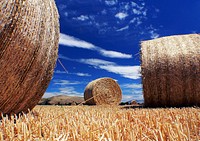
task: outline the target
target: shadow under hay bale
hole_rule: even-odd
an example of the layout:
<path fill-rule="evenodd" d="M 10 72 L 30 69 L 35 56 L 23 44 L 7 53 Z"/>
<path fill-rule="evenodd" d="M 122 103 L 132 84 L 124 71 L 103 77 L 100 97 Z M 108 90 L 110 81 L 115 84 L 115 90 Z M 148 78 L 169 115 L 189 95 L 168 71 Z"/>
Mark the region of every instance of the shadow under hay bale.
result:
<path fill-rule="evenodd" d="M 24 113 L 28 112 L 28 109 L 32 109 L 36 105 L 43 95 L 52 77 L 53 72 L 55 64 L 57 58 L 59 35 L 59 27 L 58 14 L 56 6 L 54 0 L 39 0 L 33 1 L 15 0 L 13 1 L 9 0 L 1 0 L 0 3 L 0 70 L 0 112 L 6 114 L 19 113 L 23 111 Z"/>
<path fill-rule="evenodd" d="M 84 93 L 84 98 L 86 102 L 86 104 L 91 105 L 119 105 L 120 101 L 121 103 L 122 96 L 122 92 L 119 86 L 116 81 L 111 78 L 99 78 L 89 83 L 86 87 Z"/>
<path fill-rule="evenodd" d="M 189 35 L 181 35 L 165 37 L 143 42 L 141 44 L 141 57 L 142 63 L 141 67 L 142 71 L 143 90 L 144 96 L 144 105 L 147 107 L 170 107 L 193 106 L 195 105 L 200 106 L 200 35 L 196 34 L 191 34 Z"/>

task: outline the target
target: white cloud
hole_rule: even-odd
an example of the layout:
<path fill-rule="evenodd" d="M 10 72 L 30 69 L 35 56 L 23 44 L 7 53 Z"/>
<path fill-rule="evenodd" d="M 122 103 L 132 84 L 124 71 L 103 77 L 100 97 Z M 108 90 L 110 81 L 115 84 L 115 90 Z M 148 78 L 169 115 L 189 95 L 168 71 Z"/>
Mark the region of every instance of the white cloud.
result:
<path fill-rule="evenodd" d="M 138 18 L 136 26 L 140 25 L 141 23 L 142 25 L 142 21 L 139 19 Z"/>
<path fill-rule="evenodd" d="M 146 10 L 141 13 L 145 16 L 147 16 L 147 10 Z"/>
<path fill-rule="evenodd" d="M 128 15 L 127 13 L 120 12 L 116 14 L 115 17 L 120 19 L 121 20 L 125 19 Z"/>
<path fill-rule="evenodd" d="M 71 82 L 67 80 L 55 80 L 53 81 L 55 85 L 62 85 L 60 86 L 65 85 L 76 85 L 81 83 L 77 81 L 74 82 Z"/>
<path fill-rule="evenodd" d="M 138 89 L 142 89 L 142 84 L 130 83 L 132 84 L 124 84 L 120 86 L 124 88 Z"/>
<path fill-rule="evenodd" d="M 59 74 L 64 74 L 68 72 L 64 71 L 57 70 L 55 71 L 54 72 L 54 73 Z"/>
<path fill-rule="evenodd" d="M 133 18 L 129 23 L 135 23 L 137 20 L 137 18 Z"/>
<path fill-rule="evenodd" d="M 131 8 L 130 7 L 129 3 L 125 3 L 123 6 L 126 11 L 127 11 Z"/>
<path fill-rule="evenodd" d="M 117 30 L 115 31 L 119 31 L 117 32 L 122 31 L 123 31 L 130 28 L 129 27 L 128 25 L 124 27 Z"/>
<path fill-rule="evenodd" d="M 102 54 L 104 56 L 112 58 L 128 58 L 126 59 L 131 58 L 132 58 L 132 55 L 131 54 L 127 54 L 119 52 L 114 51 L 110 51 L 102 49 L 99 50 L 100 54 Z"/>
<path fill-rule="evenodd" d="M 142 84 L 136 83 L 128 83 L 126 84 L 122 84 L 121 86 L 123 93 L 123 100 L 126 101 L 135 100 L 139 100 L 140 102 L 143 101 L 143 97 L 142 92 L 143 94 L 142 89 Z"/>
<path fill-rule="evenodd" d="M 123 94 L 122 97 L 122 101 L 125 102 L 129 101 L 134 100 L 134 96 L 132 95 L 127 95 Z"/>
<path fill-rule="evenodd" d="M 147 30 L 149 34 L 152 39 L 158 38 L 160 35 L 157 33 L 158 29 L 154 28 L 153 25 L 151 25 L 145 29 Z"/>
<path fill-rule="evenodd" d="M 151 30 L 150 32 L 149 30 L 150 36 L 153 40 L 154 39 L 159 37 L 160 35 L 153 30 Z"/>
<path fill-rule="evenodd" d="M 58 92 L 45 92 L 43 96 L 43 98 L 46 98 L 59 95 L 61 94 Z"/>
<path fill-rule="evenodd" d="M 131 2 L 131 4 L 133 7 L 137 7 L 138 6 L 137 3 L 133 2 Z"/>
<path fill-rule="evenodd" d="M 123 58 L 125 59 L 132 58 L 132 55 L 131 54 L 127 54 L 115 51 L 106 50 L 96 46 L 90 43 L 79 39 L 72 36 L 67 35 L 62 33 L 60 33 L 60 37 L 59 44 L 62 45 L 68 46 L 70 47 L 74 47 L 87 49 L 94 50 L 101 54 L 103 56 L 113 58 Z M 59 58 L 61 57 L 63 56 L 59 56 Z"/>
<path fill-rule="evenodd" d="M 112 62 L 99 59 L 82 59 L 78 61 L 85 64 L 88 64 L 94 66 L 96 68 L 105 70 L 109 72 L 121 75 L 123 77 L 131 79 L 139 79 L 141 76 L 140 72 L 141 70 L 140 66 L 122 66 L 115 64 L 117 63 Z"/>
<path fill-rule="evenodd" d="M 59 42 L 60 45 L 63 45 L 71 47 L 75 47 L 89 49 L 95 49 L 95 46 L 92 44 L 85 41 L 79 39 L 72 36 L 71 36 L 64 34 L 60 33 L 60 37 Z"/>
<path fill-rule="evenodd" d="M 99 68 L 106 70 L 109 72 L 110 72 L 121 75 L 122 76 L 126 78 L 133 79 L 139 79 L 141 77 L 140 70 L 140 66 L 125 66 L 109 65 L 102 65 L 104 66 L 99 66 Z"/>
<path fill-rule="evenodd" d="M 71 59 L 61 54 L 60 55 L 59 53 L 58 58 L 66 60 L 70 60 L 73 61 L 73 59 Z"/>
<path fill-rule="evenodd" d="M 141 94 L 133 95 L 135 94 L 123 94 L 122 97 L 122 101 L 125 102 L 134 100 L 138 101 L 136 100 L 143 101 L 143 97 L 142 92 L 141 90 Z"/>
<path fill-rule="evenodd" d="M 73 96 L 83 97 L 83 93 L 77 92 L 74 87 L 70 86 L 65 87 L 67 86 L 60 88 L 59 87 L 58 92 L 45 92 L 43 96 L 43 98 L 48 98 L 54 96 L 62 95 Z"/>
<path fill-rule="evenodd" d="M 80 73 L 82 72 L 74 73 L 68 73 L 65 71 L 56 70 L 55 72 L 54 70 L 54 73 L 59 74 L 71 74 L 79 76 L 83 76 L 81 77 L 86 76 L 92 76 L 90 74 L 86 73 Z"/>
<path fill-rule="evenodd" d="M 109 72 L 121 75 L 123 77 L 131 79 L 139 79 L 141 76 L 140 72 L 141 70 L 140 66 L 123 66 L 117 65 L 117 64 L 113 62 L 100 59 L 90 58 L 92 59 L 78 59 L 80 60 L 72 59 L 66 59 L 68 60 L 75 61 L 81 63 L 87 64 L 93 66 L 94 68 L 101 69 L 105 70 Z M 58 81 L 54 84 L 64 85 L 71 84 L 76 84 L 79 82 L 70 82 L 66 80 L 60 80 L 62 81 Z M 80 76 L 90 76 L 92 75 L 81 73 L 68 73 L 70 74 L 74 74 Z"/>
<path fill-rule="evenodd" d="M 99 59 L 80 59 L 79 62 L 86 64 L 88 64 L 94 66 L 107 65 L 115 65 L 115 63 L 113 62 L 103 60 Z"/>
<path fill-rule="evenodd" d="M 134 18 L 128 23 L 133 24 L 133 22 L 135 26 L 137 26 L 141 24 L 142 24 L 143 18 L 145 17 L 136 17 Z"/>
<path fill-rule="evenodd" d="M 82 21 L 89 20 L 89 17 L 86 15 L 81 15 L 78 17 L 72 19 Z"/>
<path fill-rule="evenodd" d="M 139 15 L 142 13 L 142 12 L 136 9 L 134 9 L 132 10 L 134 14 Z"/>
<path fill-rule="evenodd" d="M 118 0 L 105 0 L 105 4 L 109 6 L 112 6 L 117 4 L 118 2 Z"/>
<path fill-rule="evenodd" d="M 83 93 L 77 92 L 74 87 L 70 87 L 72 86 L 68 87 L 59 88 L 61 94 L 64 94 L 68 96 L 83 96 Z"/>
<path fill-rule="evenodd" d="M 81 77 L 86 76 L 92 76 L 90 74 L 86 73 L 73 73 L 76 74 L 78 76 L 83 76 Z"/>

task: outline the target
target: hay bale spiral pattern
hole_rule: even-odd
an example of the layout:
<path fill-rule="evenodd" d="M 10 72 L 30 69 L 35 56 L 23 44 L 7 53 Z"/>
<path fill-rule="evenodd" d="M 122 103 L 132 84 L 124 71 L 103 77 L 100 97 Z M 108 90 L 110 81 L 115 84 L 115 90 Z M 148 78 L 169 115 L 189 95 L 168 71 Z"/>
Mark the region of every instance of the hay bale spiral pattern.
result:
<path fill-rule="evenodd" d="M 181 35 L 165 37 L 143 42 L 141 43 L 142 77 L 143 84 L 144 100 L 145 106 L 150 107 L 170 107 L 191 106 L 195 105 L 200 106 L 200 34 L 190 34 L 188 35 Z"/>
<path fill-rule="evenodd" d="M 59 32 L 59 27 L 58 14 L 56 6 L 54 0 L 1 0 L 0 3 L 0 48 L 0 112 L 7 114 L 23 112 L 27 112 L 29 108 L 30 110 L 36 105 L 43 95 L 52 77 L 53 72 L 55 64 L 57 57 L 58 48 Z"/>
<path fill-rule="evenodd" d="M 121 101 L 122 97 L 122 93 L 120 88 L 116 81 L 111 78 L 99 78 L 89 83 L 86 87 L 84 93 L 84 98 L 86 102 L 86 104 L 93 105 L 118 105 Z"/>

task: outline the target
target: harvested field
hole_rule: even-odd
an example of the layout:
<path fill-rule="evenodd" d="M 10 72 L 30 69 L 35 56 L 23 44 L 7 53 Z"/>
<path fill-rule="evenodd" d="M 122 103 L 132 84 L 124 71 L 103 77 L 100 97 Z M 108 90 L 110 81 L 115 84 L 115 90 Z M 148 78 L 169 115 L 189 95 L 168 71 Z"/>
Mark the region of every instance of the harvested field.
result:
<path fill-rule="evenodd" d="M 43 141 L 50 140 L 56 140 L 83 141 L 87 140 L 96 141 L 133 141 L 137 140 L 144 141 L 158 140 L 161 141 L 196 141 L 200 140 L 200 108 L 184 108 L 180 109 L 176 108 L 164 109 L 160 108 L 156 109 L 123 109 L 119 107 L 91 106 L 36 106 L 31 113 L 22 116 L 17 119 L 12 118 L 11 121 L 4 117 L 0 124 L 0 140 L 39 140 Z"/>

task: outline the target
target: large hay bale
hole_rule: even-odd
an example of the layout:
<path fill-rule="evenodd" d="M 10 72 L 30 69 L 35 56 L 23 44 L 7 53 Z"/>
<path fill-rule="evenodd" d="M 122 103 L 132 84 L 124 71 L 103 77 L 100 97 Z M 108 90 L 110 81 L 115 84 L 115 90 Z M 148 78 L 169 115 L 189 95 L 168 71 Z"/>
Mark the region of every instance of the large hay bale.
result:
<path fill-rule="evenodd" d="M 54 0 L 1 0 L 0 3 L 0 60 L 0 113 L 11 114 L 13 113 L 26 112 L 31 109 L 36 105 L 43 95 L 52 77 L 53 72 L 55 64 L 57 57 L 58 48 L 59 32 L 59 27 L 58 14 L 56 6 Z"/>
<path fill-rule="evenodd" d="M 165 37 L 143 42 L 141 44 L 142 76 L 143 85 L 144 101 L 145 106 L 150 107 L 172 107 L 191 106 L 196 105 L 200 106 L 200 35 L 196 34 L 192 34 L 188 35 L 182 35 Z"/>
<path fill-rule="evenodd" d="M 89 83 L 86 87 L 84 93 L 84 98 L 86 102 L 86 104 L 93 105 L 118 105 L 121 101 L 122 97 L 122 93 L 120 88 L 116 81 L 111 78 L 99 78 Z"/>

